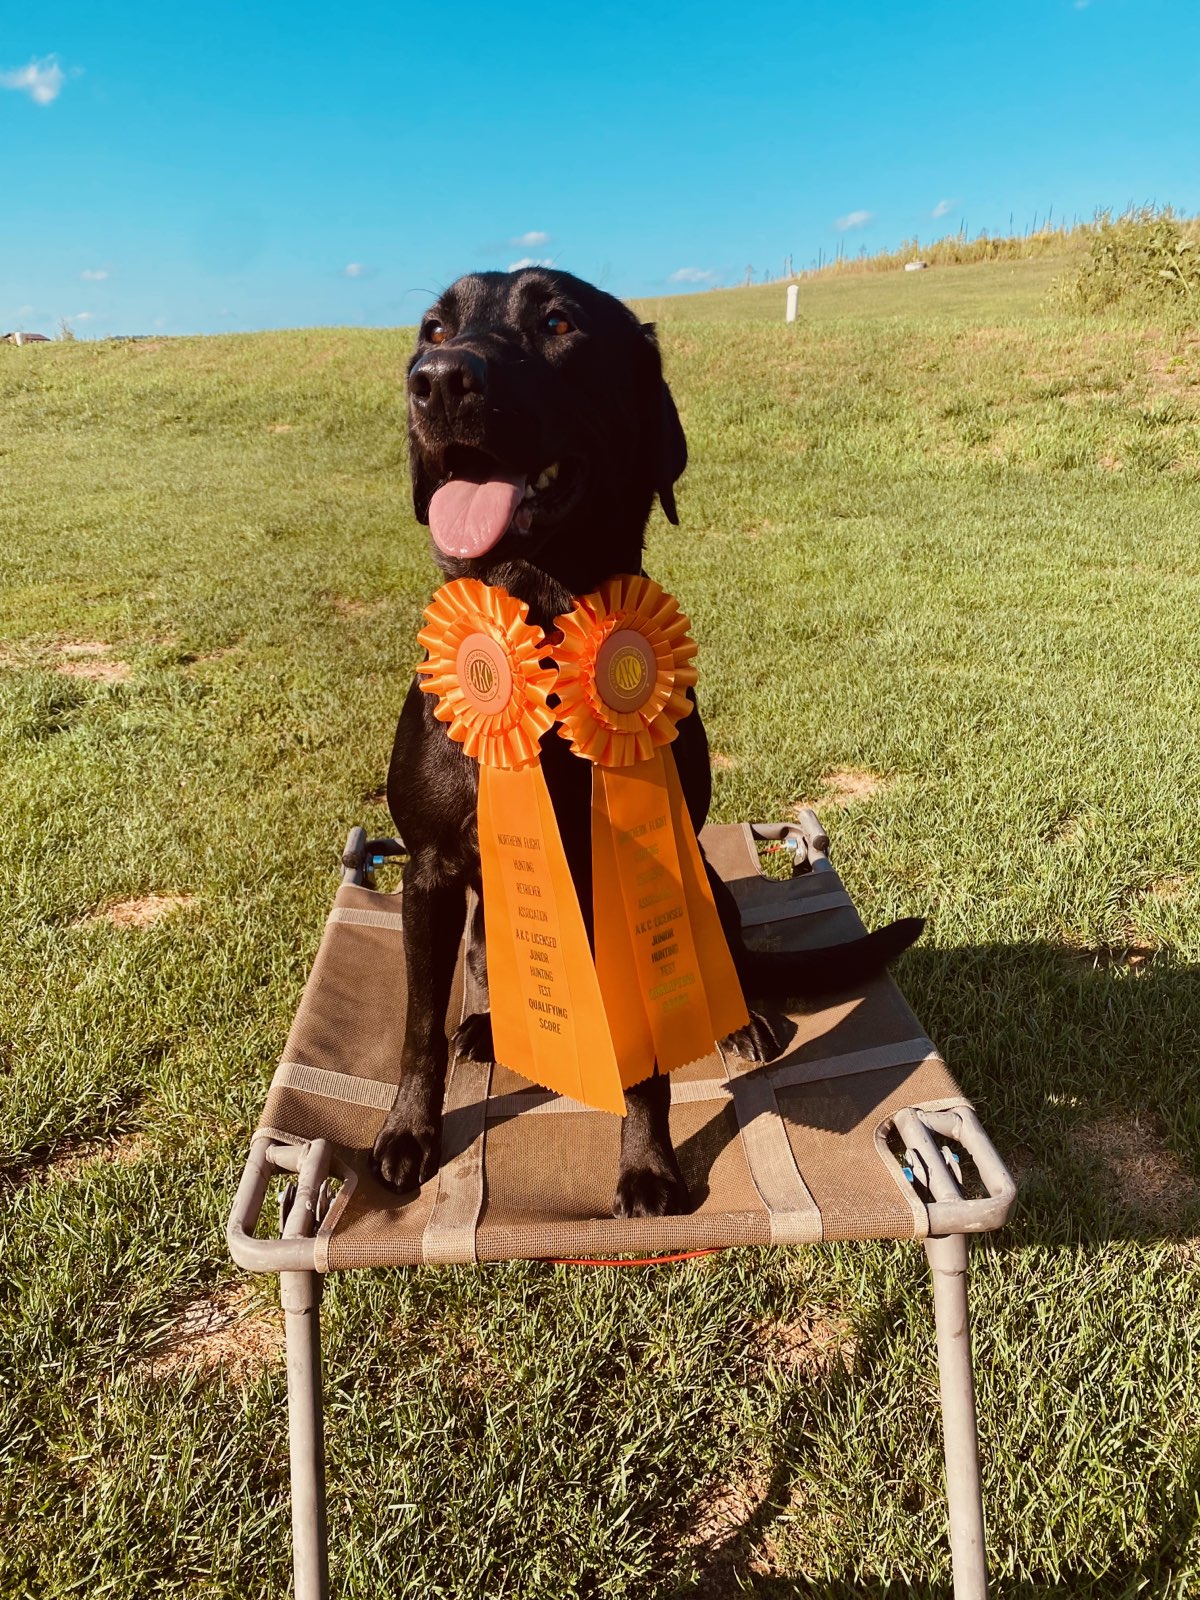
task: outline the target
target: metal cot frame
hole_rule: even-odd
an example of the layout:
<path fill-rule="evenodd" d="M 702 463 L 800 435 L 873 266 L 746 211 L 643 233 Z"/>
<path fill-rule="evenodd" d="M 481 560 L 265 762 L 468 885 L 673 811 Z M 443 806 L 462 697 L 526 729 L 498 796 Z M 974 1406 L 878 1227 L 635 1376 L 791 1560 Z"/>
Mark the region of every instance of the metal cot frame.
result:
<path fill-rule="evenodd" d="M 927 1194 L 928 1235 L 922 1240 L 932 1276 L 954 1600 L 986 1600 L 988 1587 L 967 1285 L 969 1236 L 1002 1227 L 1016 1197 L 1015 1184 L 973 1110 L 967 1106 L 933 1112 L 912 1107 L 895 1112 L 889 1123 L 904 1146 L 904 1158 L 886 1152 L 901 1168 L 903 1178 Z M 291 1145 L 260 1136 L 252 1143 L 227 1224 L 226 1239 L 233 1260 L 247 1271 L 278 1274 L 285 1321 L 295 1600 L 329 1600 L 329 1573 L 326 1513 L 320 1310 L 324 1276 L 317 1270 L 314 1236 L 329 1206 L 329 1180 L 351 1176 L 335 1149 L 325 1138 Z M 795 824 L 753 825 L 757 838 L 781 842 L 793 851 L 798 869 L 828 870 L 828 839 L 810 810 Z M 352 830 L 343 858 L 343 882 L 371 885 L 375 866 L 404 849 L 397 839 L 369 840 L 360 827 Z M 256 1234 L 270 1183 L 278 1174 L 290 1178 L 282 1199 L 279 1237 L 261 1239 Z M 968 1198 L 961 1191 L 953 1145 L 971 1156 L 987 1195 Z"/>

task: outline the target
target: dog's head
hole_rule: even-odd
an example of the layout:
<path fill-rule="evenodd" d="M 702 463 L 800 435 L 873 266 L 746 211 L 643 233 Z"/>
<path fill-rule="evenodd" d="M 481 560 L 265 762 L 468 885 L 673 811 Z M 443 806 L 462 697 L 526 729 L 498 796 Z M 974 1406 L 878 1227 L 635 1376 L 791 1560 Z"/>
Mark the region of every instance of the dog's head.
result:
<path fill-rule="evenodd" d="M 455 282 L 425 315 L 408 372 L 408 418 L 414 507 L 419 521 L 429 524 L 439 564 L 449 576 L 482 575 L 487 567 L 515 559 L 528 561 L 578 594 L 610 575 L 640 570 L 643 533 L 656 494 L 671 522 L 677 522 L 673 486 L 686 465 L 686 445 L 674 403 L 664 381 L 655 334 L 614 297 L 562 271 L 541 268 L 469 275 Z"/>

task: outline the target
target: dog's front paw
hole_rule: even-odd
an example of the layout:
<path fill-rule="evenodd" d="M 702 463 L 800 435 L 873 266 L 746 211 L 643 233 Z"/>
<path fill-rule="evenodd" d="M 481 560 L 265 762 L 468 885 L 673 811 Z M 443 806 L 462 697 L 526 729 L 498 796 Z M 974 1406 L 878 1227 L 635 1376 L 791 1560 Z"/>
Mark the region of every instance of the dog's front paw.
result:
<path fill-rule="evenodd" d="M 689 1208 L 690 1198 L 686 1184 L 680 1174 L 660 1167 L 643 1166 L 620 1172 L 613 1204 L 613 1215 L 620 1218 L 660 1216 L 683 1213 Z"/>
<path fill-rule="evenodd" d="M 440 1117 L 413 1117 L 407 1108 L 395 1107 L 375 1140 L 371 1163 L 374 1174 L 383 1185 L 401 1194 L 417 1190 L 421 1184 L 434 1176 L 440 1165 L 441 1131 Z"/>
<path fill-rule="evenodd" d="M 485 1063 L 494 1061 L 494 1048 L 490 1012 L 479 1012 L 468 1015 L 453 1034 L 452 1048 L 461 1059 Z"/>
<path fill-rule="evenodd" d="M 719 1046 L 722 1052 L 735 1054 L 745 1059 L 761 1062 L 773 1060 L 781 1051 L 781 1043 L 770 1023 L 760 1014 L 751 1011 L 748 1023 L 722 1040 Z"/>

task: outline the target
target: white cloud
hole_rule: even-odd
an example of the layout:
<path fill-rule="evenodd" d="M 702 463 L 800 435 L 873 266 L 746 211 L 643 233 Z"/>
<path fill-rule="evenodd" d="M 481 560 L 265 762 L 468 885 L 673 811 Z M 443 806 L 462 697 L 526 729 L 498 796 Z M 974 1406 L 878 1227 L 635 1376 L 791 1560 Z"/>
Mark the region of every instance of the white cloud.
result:
<path fill-rule="evenodd" d="M 864 210 L 855 210 L 837 219 L 835 225 L 836 231 L 843 232 L 863 227 L 874 220 L 874 213 Z"/>
<path fill-rule="evenodd" d="M 929 215 L 934 219 L 941 219 L 952 213 L 957 207 L 959 203 L 957 199 L 941 199 L 935 206 Z"/>
<path fill-rule="evenodd" d="M 65 80 L 65 75 L 55 54 L 43 58 L 32 60 L 27 66 L 0 72 L 0 88 L 24 92 L 38 105 L 50 105 L 58 96 Z"/>
<path fill-rule="evenodd" d="M 363 263 L 352 262 L 347 264 L 344 270 L 344 276 L 348 278 L 358 278 L 364 275 L 366 269 Z"/>
<path fill-rule="evenodd" d="M 66 320 L 73 322 L 86 322 L 94 319 L 94 314 L 88 311 L 83 311 Z"/>
<path fill-rule="evenodd" d="M 716 274 L 710 270 L 693 267 L 682 267 L 669 275 L 668 282 L 679 284 L 685 283 L 692 284 L 710 283 L 715 280 Z"/>
<path fill-rule="evenodd" d="M 551 236 L 546 232 L 533 230 L 507 240 L 509 244 L 529 248 L 536 248 L 544 245 L 549 242 Z"/>
<path fill-rule="evenodd" d="M 507 270 L 511 272 L 534 267 L 554 267 L 553 259 L 539 259 L 528 257 L 524 257 L 509 263 Z"/>
<path fill-rule="evenodd" d="M 108 269 L 85 269 L 80 274 L 81 280 L 89 282 L 103 282 L 109 277 L 109 273 Z"/>

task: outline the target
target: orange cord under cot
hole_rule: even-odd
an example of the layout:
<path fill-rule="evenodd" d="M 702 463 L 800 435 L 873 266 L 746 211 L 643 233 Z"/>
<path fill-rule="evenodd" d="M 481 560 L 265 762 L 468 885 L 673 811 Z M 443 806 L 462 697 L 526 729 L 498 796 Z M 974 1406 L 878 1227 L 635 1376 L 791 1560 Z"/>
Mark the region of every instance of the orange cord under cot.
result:
<path fill-rule="evenodd" d="M 665 1265 L 720 1253 L 726 1247 L 707 1247 L 684 1252 L 644 1258 L 549 1258 L 549 1264 L 571 1266 L 620 1268 Z"/>

